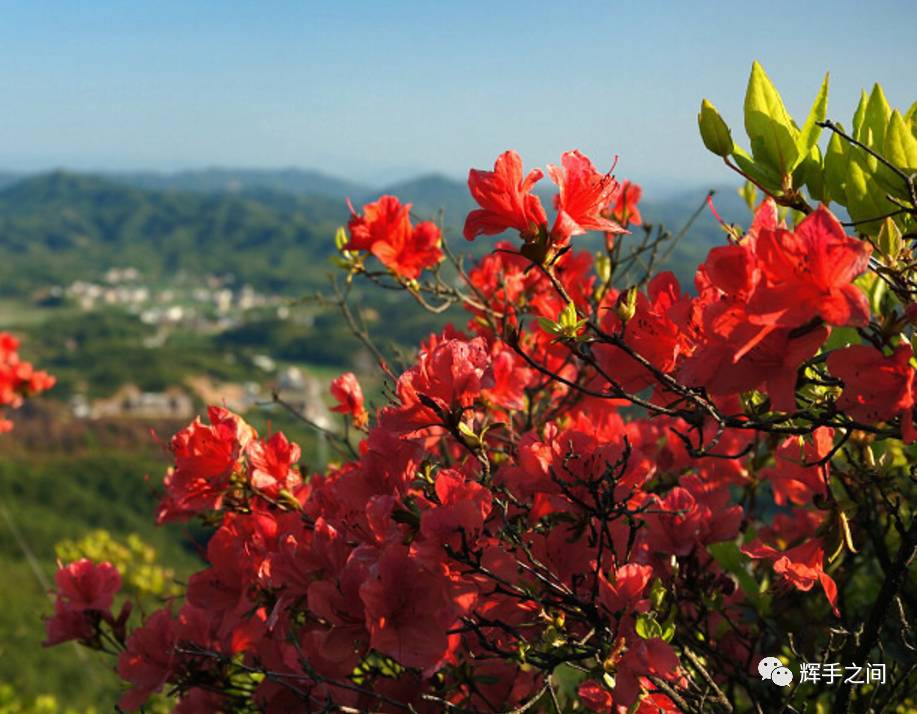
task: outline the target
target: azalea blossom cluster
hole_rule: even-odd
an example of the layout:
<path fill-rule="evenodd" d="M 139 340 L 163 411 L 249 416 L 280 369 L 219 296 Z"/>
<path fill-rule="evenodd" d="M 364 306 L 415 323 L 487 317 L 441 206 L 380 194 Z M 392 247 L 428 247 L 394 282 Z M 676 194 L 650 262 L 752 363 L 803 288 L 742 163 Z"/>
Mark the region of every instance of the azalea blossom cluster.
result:
<path fill-rule="evenodd" d="M 13 426 L 12 422 L 3 416 L 3 409 L 15 409 L 21 406 L 25 398 L 39 393 L 51 388 L 56 380 L 46 372 L 35 370 L 30 363 L 22 360 L 18 353 L 20 343 L 17 338 L 6 332 L 0 332 L 0 432 L 10 431 Z"/>
<path fill-rule="evenodd" d="M 133 710 L 155 691 L 176 693 L 179 711 L 301 711 L 472 712 L 537 711 L 655 712 L 708 711 L 706 701 L 725 707 L 727 682 L 740 681 L 746 701 L 775 696 L 753 673 L 768 640 L 760 613 L 764 599 L 783 598 L 829 619 L 843 616 L 836 574 L 852 551 L 849 519 L 836 496 L 832 460 L 844 443 L 913 442 L 914 371 L 910 344 L 900 336 L 905 314 L 886 316 L 882 336 L 859 342 L 872 323 L 870 303 L 857 280 L 869 267 L 871 244 L 850 235 L 824 206 L 789 227 L 769 199 L 761 203 L 747 232 L 726 236 L 697 269 L 692 291 L 664 272 L 641 285 L 615 286 L 614 269 L 630 230 L 641 224 L 638 187 L 598 171 L 581 152 L 571 151 L 547 171 L 557 188 L 552 222 L 534 189 L 542 171 L 524 173 L 520 156 L 506 151 L 490 171 L 471 170 L 468 187 L 478 205 L 463 226 L 467 240 L 515 231 L 521 242 L 501 241 L 469 271 L 456 265 L 467 322 L 428 336 L 406 370 L 392 377 L 390 402 L 370 415 L 358 379 L 348 372 L 331 385 L 337 408 L 362 434 L 352 456 L 311 475 L 299 469 L 300 449 L 278 432 L 264 439 L 238 415 L 216 406 L 171 439 L 174 466 L 165 477 L 159 522 L 200 518 L 217 526 L 207 545 L 206 567 L 190 578 L 183 601 L 166 603 L 129 631 L 109 611 L 118 579 L 107 564 L 72 563 L 58 574 L 58 608 L 48 623 L 49 644 L 72 638 L 91 645 L 116 644 L 119 674 L 130 686 L 119 704 Z M 443 260 L 442 233 L 432 222 L 411 223 L 410 207 L 387 195 L 352 215 L 345 251 L 374 256 L 409 292 L 423 293 L 422 273 Z M 605 255 L 576 250 L 573 238 L 588 232 L 606 233 Z M 838 329 L 857 341 L 829 343 Z"/>

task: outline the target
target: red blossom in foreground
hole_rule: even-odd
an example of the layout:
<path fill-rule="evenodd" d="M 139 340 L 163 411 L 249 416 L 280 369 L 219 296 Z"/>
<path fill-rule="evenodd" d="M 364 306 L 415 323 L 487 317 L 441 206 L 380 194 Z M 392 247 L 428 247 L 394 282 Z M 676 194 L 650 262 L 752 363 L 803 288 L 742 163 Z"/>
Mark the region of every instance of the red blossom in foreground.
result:
<path fill-rule="evenodd" d="M 55 378 L 43 371 L 36 371 L 29 362 L 22 361 L 18 353 L 20 341 L 8 332 L 0 332 L 0 433 L 12 429 L 12 422 L 3 417 L 3 408 L 15 409 L 21 406 L 25 398 L 50 389 L 55 383 Z"/>
<path fill-rule="evenodd" d="M 362 214 L 356 214 L 351 206 L 352 215 L 348 227 L 350 239 L 343 249 L 351 251 L 368 251 L 395 274 L 406 279 L 417 279 L 424 269 L 434 266 L 442 260 L 441 235 L 438 226 L 428 220 L 413 227 L 410 220 L 410 204 L 401 204 L 396 197 L 387 195 L 363 207 Z"/>
<path fill-rule="evenodd" d="M 594 680 L 586 680 L 580 684 L 577 690 L 577 695 L 584 706 L 590 711 L 603 713 L 612 711 L 612 707 L 613 701 L 611 692 L 601 684 Z"/>
<path fill-rule="evenodd" d="M 790 502 L 799 505 L 810 503 L 817 497 L 823 497 L 827 494 L 829 467 L 827 463 L 820 463 L 830 454 L 834 441 L 834 432 L 831 428 L 821 427 L 813 432 L 811 440 L 793 436 L 786 439 L 777 448 L 774 467 L 764 471 L 762 475 L 769 478 L 777 506 Z"/>
<path fill-rule="evenodd" d="M 64 607 L 73 611 L 83 611 L 87 610 L 106 611 L 110 609 L 115 595 L 121 588 L 121 577 L 118 571 L 112 564 L 105 562 L 96 564 L 87 559 L 83 558 L 58 570 L 55 576 L 58 597 Z"/>
<path fill-rule="evenodd" d="M 177 656 L 175 650 L 177 639 L 177 624 L 171 613 L 164 609 L 155 612 L 147 619 L 142 627 L 135 630 L 127 640 L 125 651 L 118 658 L 118 673 L 121 678 L 130 683 L 131 687 L 119 700 L 119 707 L 131 711 L 140 708 L 154 692 L 159 692 L 173 674 Z"/>
<path fill-rule="evenodd" d="M 832 374 L 844 382 L 844 390 L 837 403 L 837 407 L 859 421 L 869 424 L 873 424 L 900 416 L 905 442 L 910 443 L 917 439 L 913 421 L 913 409 L 915 405 L 915 371 L 910 364 L 913 354 L 910 345 L 900 344 L 889 358 L 873 347 L 866 345 L 852 345 L 828 355 L 828 367 Z"/>
<path fill-rule="evenodd" d="M 754 247 L 762 277 L 749 302 L 749 319 L 756 324 L 790 327 L 800 326 L 817 317 L 834 326 L 853 325 L 862 326 L 869 320 L 869 307 L 865 295 L 852 281 L 866 270 L 872 250 L 870 243 L 846 235 L 840 223 L 823 204 L 798 224 L 793 231 L 778 227 L 760 230 L 754 240 Z"/>
<path fill-rule="evenodd" d="M 55 614 L 45 620 L 46 638 L 42 644 L 47 647 L 73 640 L 88 641 L 96 634 L 96 628 L 92 617 L 85 611 L 70 609 L 58 601 L 55 605 Z"/>
<path fill-rule="evenodd" d="M 597 171 L 590 160 L 578 151 L 574 150 L 561 155 L 561 166 L 548 165 L 548 173 L 558 188 L 555 204 L 557 215 L 551 234 L 555 243 L 564 245 L 571 236 L 593 231 L 602 231 L 613 234 L 626 232 L 622 227 L 602 214 L 619 191 L 619 185 L 610 174 L 602 174 Z"/>
<path fill-rule="evenodd" d="M 653 567 L 646 565 L 628 564 L 616 569 L 610 578 L 600 575 L 599 601 L 610 612 L 615 612 L 626 609 L 633 609 L 640 599 L 653 574 Z"/>
<path fill-rule="evenodd" d="M 473 211 L 465 218 L 464 237 L 471 241 L 479 235 L 496 235 L 514 228 L 527 243 L 548 238 L 547 217 L 539 197 L 532 193 L 533 186 L 544 176 L 540 169 L 533 170 L 523 178 L 522 160 L 514 151 L 506 151 L 497 158 L 492 172 L 473 169 L 469 172 L 468 184 L 472 197 L 482 208 Z M 548 165 L 548 173 L 559 189 L 553 201 L 557 214 L 549 235 L 551 243 L 558 247 L 566 245 L 570 237 L 592 231 L 602 231 L 612 234 L 628 232 L 606 214 L 621 188 L 611 175 L 599 173 L 588 158 L 576 149 L 562 154 L 560 166 Z"/>
<path fill-rule="evenodd" d="M 835 582 L 824 570 L 824 552 L 818 539 L 812 539 L 802 544 L 782 552 L 764 544 L 756 543 L 745 547 L 741 550 L 751 558 L 772 560 L 774 571 L 799 591 L 810 591 L 815 584 L 821 585 L 835 615 L 840 615 L 837 605 L 837 587 Z"/>
<path fill-rule="evenodd" d="M 302 449 L 296 444 L 291 442 L 279 431 L 266 441 L 256 440 L 249 443 L 246 449 L 251 483 L 253 487 L 271 498 L 277 498 L 281 491 L 291 492 L 301 483 L 301 479 L 294 467 L 300 459 Z"/>
<path fill-rule="evenodd" d="M 256 436 L 254 430 L 234 414 L 221 407 L 210 407 L 208 411 L 210 425 L 205 425 L 198 419 L 172 438 L 170 448 L 175 457 L 175 468 L 166 476 L 165 483 L 166 493 L 160 504 L 157 519 L 159 523 L 187 518 L 203 511 L 219 507 L 232 475 L 240 468 L 240 457 L 247 446 Z"/>
<path fill-rule="evenodd" d="M 84 558 L 64 566 L 60 564 L 55 576 L 56 592 L 54 615 L 46 620 L 46 639 L 43 646 L 50 646 L 71 640 L 89 641 L 97 637 L 99 621 L 106 618 L 112 625 L 122 626 L 130 612 L 130 605 L 126 606 L 116 623 L 110 612 L 114 598 L 121 588 L 121 575 L 111 563 L 103 562 L 97 564 Z"/>
<path fill-rule="evenodd" d="M 621 226 L 633 225 L 637 226 L 642 225 L 642 217 L 638 207 L 639 202 L 642 196 L 642 186 L 626 180 L 620 183 L 620 187 L 612 204 L 607 211 L 610 217 Z"/>
<path fill-rule="evenodd" d="M 480 235 L 497 235 L 509 229 L 515 229 L 524 237 L 533 237 L 547 224 L 547 218 L 539 197 L 531 193 L 533 187 L 544 175 L 540 169 L 533 170 L 523 178 L 522 160 L 515 151 L 506 151 L 496 159 L 493 171 L 469 170 L 468 184 L 472 197 L 482 208 L 470 212 L 466 219 L 463 232 L 465 238 L 469 241 Z"/>
<path fill-rule="evenodd" d="M 376 201 L 364 205 L 361 214 L 357 214 L 351 206 L 351 217 L 347 227 L 351 238 L 344 249 L 355 251 L 369 251 L 378 243 L 392 243 L 403 244 L 410 231 L 410 204 L 401 204 L 397 197 L 385 194 Z"/>
<path fill-rule="evenodd" d="M 361 429 L 365 427 L 368 421 L 369 415 L 364 406 L 364 398 L 361 386 L 355 375 L 351 372 L 345 372 L 333 380 L 330 387 L 332 395 L 338 403 L 331 411 L 351 416 L 355 427 Z"/>
<path fill-rule="evenodd" d="M 349 416 L 358 430 L 326 434 L 341 454 L 320 473 L 307 474 L 299 447 L 280 432 L 262 440 L 242 416 L 217 407 L 174 435 L 158 521 L 200 519 L 210 530 L 205 567 L 189 576 L 183 603 L 170 603 L 126 630 L 128 607 L 116 621 L 109 611 L 120 580 L 111 567 L 81 561 L 62 569 L 46 644 L 76 639 L 93 646 L 112 641 L 122 648 L 117 671 L 130 686 L 120 706 L 135 710 L 157 691 L 175 691 L 180 711 L 237 710 L 458 711 L 550 711 L 552 691 L 575 711 L 651 714 L 674 711 L 719 687 L 748 699 L 785 706 L 782 693 L 748 672 L 787 609 L 800 622 L 827 610 L 817 585 L 846 627 L 857 616 L 848 598 L 851 541 L 862 537 L 861 513 L 844 511 L 858 489 L 882 482 L 901 445 L 876 458 L 872 443 L 913 436 L 914 374 L 906 341 L 886 355 L 902 324 L 896 316 L 860 331 L 876 344 L 831 348 L 831 328 L 862 327 L 870 318 L 865 297 L 853 281 L 866 268 L 870 246 L 846 235 L 824 206 L 789 230 L 770 201 L 761 204 L 747 233 L 712 249 L 696 273 L 693 293 L 666 271 L 628 290 L 597 275 L 623 244 L 598 257 L 563 245 L 573 235 L 639 223 L 639 186 L 620 188 L 577 151 L 549 170 L 559 189 L 553 230 L 532 188 L 542 173 L 523 174 L 520 157 L 507 151 L 490 172 L 472 171 L 468 183 L 479 206 L 465 221 L 466 238 L 517 230 L 526 244 L 517 252 L 506 243 L 458 276 L 468 293 L 455 291 L 469 319 L 430 335 L 383 390 L 389 402 L 369 415 L 357 377 L 347 371 L 330 384 L 336 411 Z M 418 275 L 439 248 L 436 227 L 410 224 L 409 205 L 384 196 L 351 217 L 349 251 L 370 251 L 402 279 Z M 824 550 L 843 536 L 827 570 Z M 856 482 L 860 453 L 870 480 Z M 398 280 L 416 298 L 427 287 Z M 764 592 L 774 576 L 783 586 Z"/>
<path fill-rule="evenodd" d="M 370 646 L 407 666 L 436 672 L 449 647 L 449 637 L 446 632 L 455 621 L 458 613 L 448 591 L 446 578 L 443 573 L 427 569 L 412 558 L 405 547 L 393 544 L 386 548 L 360 589 L 360 596 L 366 608 L 366 627 L 370 634 Z"/>

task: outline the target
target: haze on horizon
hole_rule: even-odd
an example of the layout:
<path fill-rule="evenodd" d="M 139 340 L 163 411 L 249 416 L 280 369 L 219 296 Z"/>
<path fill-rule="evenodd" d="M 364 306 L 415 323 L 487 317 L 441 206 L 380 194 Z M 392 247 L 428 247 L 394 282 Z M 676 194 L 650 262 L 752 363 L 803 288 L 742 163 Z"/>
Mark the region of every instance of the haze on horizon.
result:
<path fill-rule="evenodd" d="M 32 172 L 58 167 L 80 170 L 173 170 L 214 166 L 261 168 L 302 167 L 376 185 L 431 171 L 462 178 L 469 166 L 489 167 L 499 152 L 515 147 L 530 167 L 556 161 L 563 150 L 580 147 L 603 169 L 619 156 L 617 175 L 664 186 L 729 181 L 729 172 L 701 146 L 694 119 L 702 96 L 712 100 L 735 129 L 741 128 L 741 104 L 751 61 L 761 60 L 793 114 L 807 112 L 825 70 L 831 72 L 830 117 L 848 123 L 861 88 L 880 80 L 892 104 L 907 104 L 914 94 L 910 69 L 917 65 L 916 4 L 905 0 L 742 3 L 698 2 L 495 2 L 425 3 L 419 1 L 318 3 L 283 0 L 267 4 L 225 0 L 131 4 L 110 0 L 67 3 L 0 1 L 0 83 L 5 101 L 0 139 L 0 170 Z"/>

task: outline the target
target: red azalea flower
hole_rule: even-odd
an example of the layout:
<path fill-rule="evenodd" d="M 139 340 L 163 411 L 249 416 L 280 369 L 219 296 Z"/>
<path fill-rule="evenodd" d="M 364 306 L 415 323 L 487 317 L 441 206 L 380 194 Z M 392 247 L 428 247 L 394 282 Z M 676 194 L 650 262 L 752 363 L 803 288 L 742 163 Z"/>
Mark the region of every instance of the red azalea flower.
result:
<path fill-rule="evenodd" d="M 388 427 L 408 437 L 418 430 L 422 430 L 442 424 L 442 416 L 430 407 L 430 402 L 435 403 L 441 413 L 448 414 L 460 407 L 467 407 L 474 403 L 482 390 L 493 386 L 491 362 L 483 338 L 468 339 L 448 339 L 421 353 L 416 364 L 401 375 L 395 388 L 402 406 L 386 409 L 383 417 Z"/>
<path fill-rule="evenodd" d="M 667 271 L 654 276 L 647 287 L 648 296 L 638 292 L 634 316 L 626 324 L 624 338 L 628 346 L 659 370 L 665 373 L 671 372 L 675 367 L 677 359 L 687 345 L 685 332 L 671 317 L 672 308 L 682 300 L 679 284 L 674 275 Z M 598 344 L 593 348 L 599 363 L 606 375 L 626 391 L 635 392 L 657 381 L 653 373 L 622 349 L 612 345 Z M 606 332 L 615 333 L 620 331 L 621 321 L 613 308 L 607 308 L 602 318 L 601 325 Z"/>
<path fill-rule="evenodd" d="M 439 228 L 429 220 L 412 227 L 410 220 L 410 204 L 401 204 L 395 196 L 385 195 L 375 202 L 364 205 L 362 215 L 356 214 L 351 206 L 352 215 L 348 225 L 350 240 L 344 248 L 351 251 L 364 250 L 369 251 L 384 265 L 397 275 L 409 279 L 416 279 L 426 267 L 431 267 L 441 261 L 443 256 L 440 246 L 442 237 Z"/>
<path fill-rule="evenodd" d="M 248 459 L 250 483 L 256 489 L 263 492 L 271 498 L 276 498 L 281 490 L 291 492 L 302 480 L 293 466 L 300 460 L 301 450 L 297 444 L 289 441 L 284 434 L 277 432 L 267 441 L 257 440 L 250 442 L 246 450 Z"/>
<path fill-rule="evenodd" d="M 46 638 L 41 644 L 46 647 L 54 646 L 61 643 L 73 640 L 81 641 L 90 639 L 95 635 L 96 629 L 92 617 L 88 611 L 71 609 L 64 603 L 59 598 L 55 604 L 55 612 L 53 616 L 45 620 Z"/>
<path fill-rule="evenodd" d="M 650 681 L 643 679 L 648 675 L 653 675 L 669 680 L 678 678 L 678 658 L 670 645 L 660 638 L 644 639 L 634 636 L 627 642 L 627 649 L 617 666 L 614 694 L 615 703 L 626 709 L 640 697 L 643 690 L 643 683 Z"/>
<path fill-rule="evenodd" d="M 599 599 L 601 603 L 608 611 L 612 613 L 633 608 L 640 599 L 653 574 L 653 568 L 648 565 L 630 563 L 615 569 L 609 580 L 601 572 L 599 576 Z"/>
<path fill-rule="evenodd" d="M 119 699 L 119 706 L 124 709 L 135 710 L 142 706 L 154 692 L 160 691 L 173 673 L 175 661 L 176 621 L 168 610 L 162 609 L 152 614 L 141 627 L 135 630 L 127 640 L 126 649 L 120 654 L 118 662 L 118 672 L 122 679 L 130 683 L 132 687 Z"/>
<path fill-rule="evenodd" d="M 377 201 L 364 205 L 361 214 L 357 214 L 351 205 L 351 216 L 348 226 L 350 240 L 345 246 L 346 250 L 356 251 L 360 250 L 371 251 L 374 245 L 380 242 L 401 245 L 406 243 L 411 230 L 409 213 L 412 204 L 402 205 L 397 197 L 383 194 Z"/>
<path fill-rule="evenodd" d="M 35 371 L 31 364 L 21 360 L 18 351 L 20 343 L 18 339 L 9 333 L 0 331 L 0 407 L 18 408 L 23 402 L 24 397 L 33 395 L 51 388 L 55 383 L 55 378 L 42 371 Z M 11 430 L 13 426 L 12 422 L 3 418 L 0 412 L 0 432 L 5 432 Z"/>
<path fill-rule="evenodd" d="M 613 700 L 611 692 L 600 683 L 594 680 L 586 680 L 580 684 L 577 690 L 577 695 L 580 701 L 586 709 L 593 712 L 604 713 L 610 713 L 612 709 Z"/>
<path fill-rule="evenodd" d="M 637 205 L 642 195 L 642 187 L 625 179 L 620 185 L 620 188 L 608 212 L 611 218 L 622 226 L 633 225 L 642 225 L 642 217 Z"/>
<path fill-rule="evenodd" d="M 913 353 L 910 345 L 900 344 L 891 356 L 887 357 L 880 351 L 870 345 L 853 345 L 831 353 L 826 361 L 832 374 L 844 381 L 844 390 L 837 402 L 837 407 L 854 419 L 870 424 L 891 419 L 900 414 L 903 439 L 908 443 L 913 442 L 917 437 L 913 422 L 913 408 L 915 404 L 915 372 L 909 363 Z"/>
<path fill-rule="evenodd" d="M 772 230 L 761 229 L 755 240 L 754 248 L 764 279 L 759 284 L 749 303 L 749 316 L 756 324 L 790 327 L 802 326 L 817 317 L 834 326 L 863 326 L 869 321 L 869 307 L 865 295 L 852 281 L 867 269 L 872 246 L 868 243 L 846 235 L 842 226 L 823 204 L 807 217 L 792 231 L 778 227 Z"/>
<path fill-rule="evenodd" d="M 108 562 L 94 563 L 88 559 L 84 558 L 59 568 L 55 576 L 58 600 L 63 608 L 72 611 L 91 611 L 107 612 L 111 607 L 114 596 L 121 588 L 121 576 L 116 567 Z"/>
<path fill-rule="evenodd" d="M 370 634 L 370 644 L 376 650 L 397 660 L 402 665 L 424 669 L 434 668 L 445 655 L 449 646 L 449 638 L 446 631 L 455 619 L 456 609 L 452 604 L 446 589 L 446 581 L 441 574 L 428 571 L 411 558 L 406 547 L 391 544 L 382 554 L 372 576 L 360 586 L 360 595 L 366 610 L 366 626 Z"/>
<path fill-rule="evenodd" d="M 546 226 L 547 218 L 539 197 L 531 193 L 533 187 L 543 176 L 541 169 L 535 169 L 523 178 L 522 160 L 515 151 L 506 151 L 496 159 L 493 171 L 469 170 L 468 185 L 472 196 L 481 208 L 470 212 L 466 219 L 463 234 L 469 242 L 479 235 L 497 235 L 509 229 L 516 229 L 525 239 L 535 236 Z"/>
<path fill-rule="evenodd" d="M 174 436 L 171 442 L 171 447 L 175 460 L 176 469 L 204 478 L 220 478 L 228 476 L 237 463 L 242 451 L 255 435 L 254 431 L 238 416 L 223 408 L 211 406 L 208 410 L 210 425 L 203 424 L 199 418 Z"/>
<path fill-rule="evenodd" d="M 833 446 L 833 429 L 826 427 L 819 427 L 813 433 L 810 441 L 797 436 L 788 437 L 777 448 L 774 467 L 765 469 L 761 475 L 769 479 L 777 505 L 782 505 L 788 502 L 801 505 L 811 502 L 816 495 L 825 495 L 827 488 L 828 465 L 814 465 L 829 454 Z"/>
<path fill-rule="evenodd" d="M 168 473 L 164 480 L 165 492 L 157 513 L 157 523 L 184 519 L 206 510 L 218 508 L 229 485 L 232 475 L 239 466 L 242 453 L 256 435 L 255 431 L 240 417 L 223 408 L 210 406 L 208 410 L 210 425 L 203 424 L 199 418 L 174 436 L 170 445 L 175 461 L 175 468 Z"/>
<path fill-rule="evenodd" d="M 381 263 L 393 271 L 396 275 L 409 279 L 417 279 L 424 269 L 435 265 L 443 259 L 443 253 L 440 247 L 442 238 L 439 227 L 431 221 L 425 221 L 413 228 L 403 243 L 392 241 L 374 243 L 371 251 Z"/>
<path fill-rule="evenodd" d="M 473 544 L 482 531 L 486 519 L 492 508 L 492 493 L 475 481 L 469 481 L 459 472 L 453 469 L 443 469 L 436 476 L 435 491 L 440 503 L 423 514 L 421 521 L 421 533 L 436 544 L 449 543 L 456 548 L 461 548 L 463 541 Z"/>
<path fill-rule="evenodd" d="M 494 386 L 484 392 L 485 396 L 497 405 L 506 409 L 520 410 L 525 408 L 526 400 L 525 389 L 536 373 L 526 365 L 523 359 L 503 343 L 499 342 L 499 347 L 495 349 L 492 362 Z"/>
<path fill-rule="evenodd" d="M 367 425 L 369 415 L 364 406 L 364 396 L 358 380 L 352 372 L 345 372 L 331 382 L 331 393 L 339 404 L 331 409 L 335 412 L 350 415 L 356 427 L 362 429 Z"/>
<path fill-rule="evenodd" d="M 742 548 L 742 552 L 754 559 L 767 559 L 773 561 L 774 572 L 782 576 L 797 589 L 805 592 L 811 590 L 816 583 L 820 583 L 835 615 L 840 615 L 837 605 L 837 587 L 834 581 L 824 570 L 824 552 L 818 539 L 814 538 L 802 544 L 782 552 L 759 542 L 753 543 Z"/>
<path fill-rule="evenodd" d="M 652 551 L 683 556 L 689 554 L 699 541 L 705 526 L 703 522 L 704 513 L 690 491 L 679 486 L 670 490 L 663 498 L 652 496 L 654 503 L 653 511 L 661 511 L 647 516 L 645 520 L 647 525 L 645 537 Z"/>
<path fill-rule="evenodd" d="M 588 158 L 578 150 L 563 153 L 560 167 L 549 165 L 548 172 L 552 180 L 557 184 L 559 192 L 555 199 L 555 206 L 558 212 L 551 234 L 555 243 L 564 244 L 571 236 L 593 231 L 603 231 L 611 233 L 625 233 L 625 229 L 602 214 L 618 191 L 619 185 L 610 174 L 600 174 Z"/>

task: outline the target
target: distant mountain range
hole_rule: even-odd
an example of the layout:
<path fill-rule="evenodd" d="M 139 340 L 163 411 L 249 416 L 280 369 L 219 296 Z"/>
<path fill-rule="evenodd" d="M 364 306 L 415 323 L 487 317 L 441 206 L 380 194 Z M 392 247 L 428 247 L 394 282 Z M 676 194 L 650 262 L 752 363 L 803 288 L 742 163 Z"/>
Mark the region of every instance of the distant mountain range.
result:
<path fill-rule="evenodd" d="M 441 174 L 429 173 L 405 180 L 378 186 L 352 181 L 317 170 L 296 168 L 260 169 L 211 167 L 173 172 L 140 171 L 124 172 L 72 172 L 67 170 L 48 172 L 93 176 L 109 182 L 145 189 L 169 192 L 189 192 L 209 194 L 261 195 L 275 193 L 299 196 L 320 196 L 343 202 L 349 197 L 356 207 L 386 193 L 395 194 L 425 210 L 436 212 L 443 208 L 446 214 L 464 215 L 473 205 L 465 182 Z M 649 204 L 673 204 L 680 208 L 682 203 L 704 195 L 708 187 L 698 185 L 682 190 L 667 190 L 659 195 L 644 195 Z M 718 200 L 723 202 L 723 212 L 739 211 L 738 219 L 744 215 L 744 207 L 734 193 L 734 186 L 725 185 L 716 187 L 721 195 Z M 42 175 L 0 171 L 0 190 L 20 181 Z M 537 190 L 546 199 L 553 193 L 553 185 L 545 179 Z"/>
<path fill-rule="evenodd" d="M 371 187 L 326 174 L 319 171 L 293 168 L 273 169 L 238 169 L 214 167 L 196 170 L 186 170 L 173 173 L 141 172 L 99 174 L 102 178 L 140 188 L 167 191 L 190 191 L 200 193 L 233 193 L 240 194 L 266 191 L 298 195 L 321 196 L 342 200 L 349 196 L 364 196 L 371 192 Z"/>
<path fill-rule="evenodd" d="M 459 239 L 464 217 L 474 206 L 465 183 L 440 175 L 428 175 L 376 189 L 318 172 L 297 169 L 259 170 L 216 168 L 167 174 L 144 172 L 88 175 L 59 171 L 33 176 L 0 173 L 0 292 L 17 293 L 34 287 L 96 276 L 111 266 L 139 266 L 153 279 L 179 271 L 212 273 L 229 272 L 262 287 L 281 290 L 299 289 L 323 282 L 328 262 L 318 259 L 332 252 L 334 229 L 348 220 L 347 197 L 358 207 L 386 192 L 412 203 L 417 218 L 433 218 L 441 212 L 452 237 Z M 669 262 L 682 277 L 690 277 L 695 265 L 712 243 L 722 241 L 722 232 L 706 208 Z M 677 230 L 701 204 L 707 191 L 700 187 L 655 203 L 650 197 L 640 205 L 645 219 Z M 716 207 L 727 221 L 748 223 L 748 212 L 733 188 L 718 192 Z M 546 183 L 545 205 L 551 205 Z"/>

